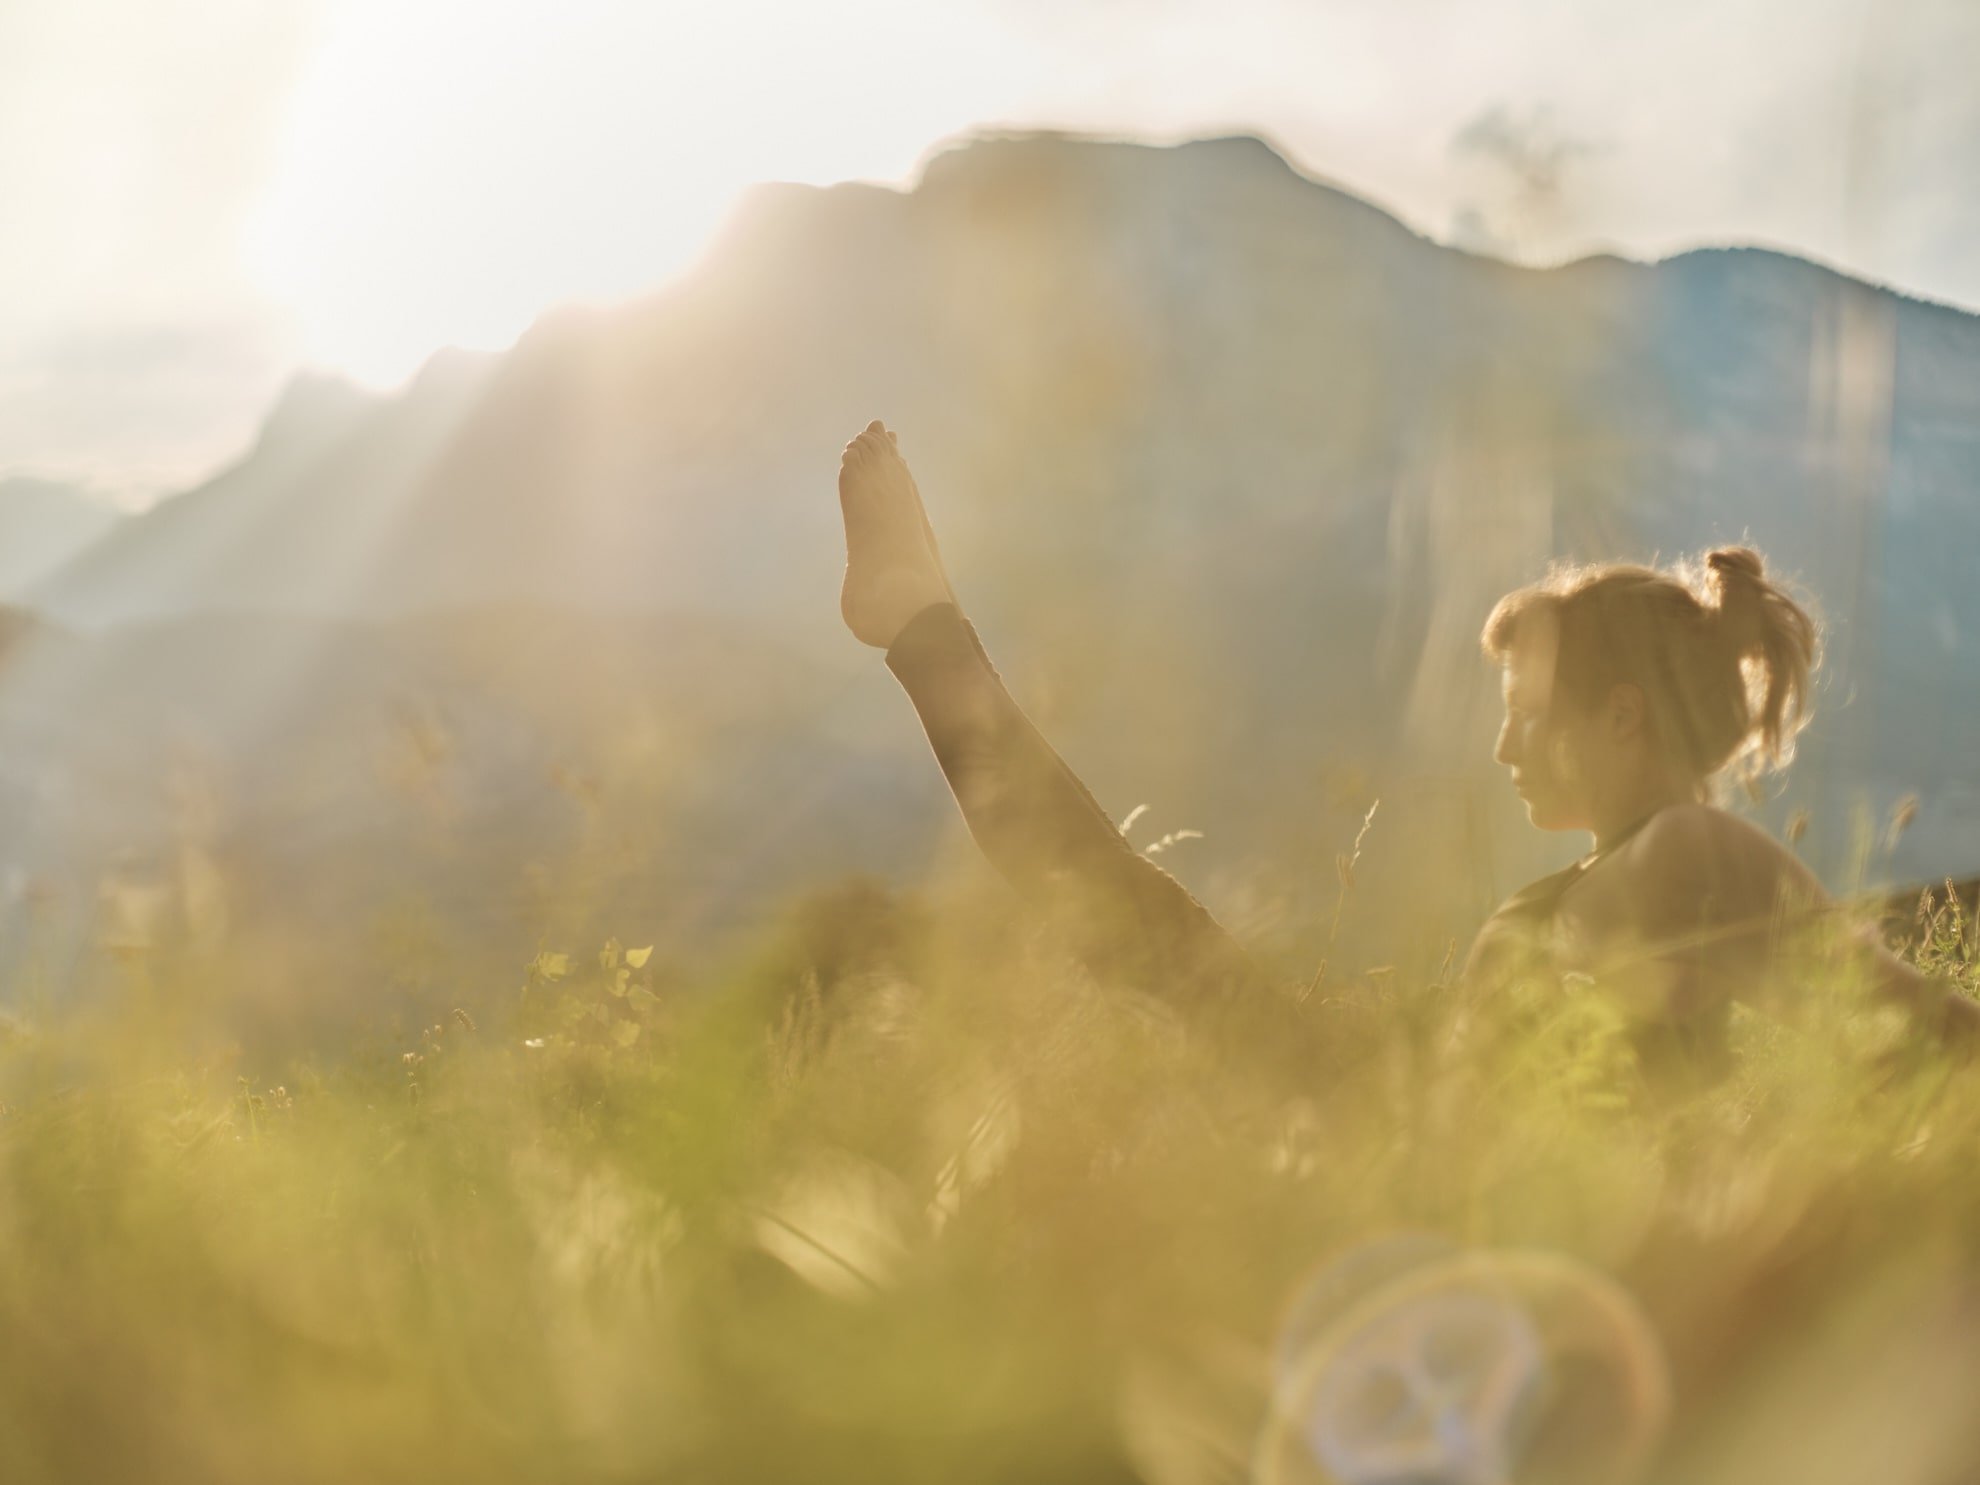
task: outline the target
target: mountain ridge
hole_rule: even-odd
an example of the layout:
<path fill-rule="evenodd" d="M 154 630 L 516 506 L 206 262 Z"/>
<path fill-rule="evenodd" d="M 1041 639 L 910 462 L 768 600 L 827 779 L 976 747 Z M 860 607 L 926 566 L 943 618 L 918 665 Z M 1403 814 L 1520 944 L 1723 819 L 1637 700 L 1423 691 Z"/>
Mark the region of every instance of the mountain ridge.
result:
<path fill-rule="evenodd" d="M 391 625 L 496 602 L 573 610 L 604 635 L 664 612 L 744 627 L 806 660 L 762 663 L 788 685 L 809 666 L 849 688 L 844 722 L 778 713 L 790 736 L 702 761 L 706 788 L 735 807 L 790 787 L 808 742 L 843 763 L 840 828 L 863 807 L 905 833 L 874 845 L 881 858 L 947 817 L 907 717 L 836 626 L 842 545 L 831 483 L 840 444 L 874 415 L 900 430 L 970 612 L 1026 705 L 1117 815 L 1148 799 L 1164 824 L 1204 830 L 1181 865 L 1213 904 L 1239 880 L 1332 883 L 1330 827 L 1368 806 L 1326 780 L 1365 775 L 1386 802 L 1362 877 L 1406 885 L 1425 856 L 1452 860 L 1453 899 L 1421 910 L 1452 933 L 1566 848 L 1523 828 L 1489 761 L 1496 692 L 1475 640 L 1491 601 L 1556 558 L 1671 555 L 1749 536 L 1825 600 L 1834 665 L 1800 764 L 1765 812 L 1815 811 L 1806 849 L 1839 885 L 1851 862 L 1850 813 L 1918 791 L 1927 807 L 1888 866 L 1908 878 L 1971 872 L 1980 823 L 1962 739 L 1980 727 L 1980 698 L 1951 687 L 1980 635 L 1980 595 L 1962 568 L 1980 540 L 1980 317 L 1900 296 L 1770 249 L 1702 250 L 1650 265 L 1599 254 L 1549 269 L 1512 266 L 1430 241 L 1378 207 L 1300 174 L 1262 140 L 1150 146 L 1032 136 L 934 155 L 914 188 L 778 186 L 757 193 L 691 275 L 626 306 L 546 314 L 506 354 L 436 362 L 396 398 L 298 387 L 284 433 L 202 488 L 161 505 L 34 591 L 56 620 L 87 631 L 225 609 Z M 659 705 L 688 718 L 742 680 L 668 671 Z M 299 644 L 285 671 L 306 687 L 310 647 Z M 105 708 L 128 660 L 104 664 Z M 808 859 L 826 859 L 830 842 L 792 838 Z M 529 713 L 527 696 L 475 716 Z"/>

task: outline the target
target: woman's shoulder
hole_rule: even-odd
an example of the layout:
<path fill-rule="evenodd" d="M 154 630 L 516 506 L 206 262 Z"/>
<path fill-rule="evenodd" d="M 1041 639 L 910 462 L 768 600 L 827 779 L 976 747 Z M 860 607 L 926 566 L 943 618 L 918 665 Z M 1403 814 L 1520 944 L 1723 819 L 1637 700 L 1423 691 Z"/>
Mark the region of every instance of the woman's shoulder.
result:
<path fill-rule="evenodd" d="M 1641 864 L 1668 856 L 1705 850 L 1750 849 L 1744 833 L 1756 831 L 1750 823 L 1717 806 L 1699 802 L 1670 804 L 1658 810 L 1628 837 L 1615 853 L 1616 859 Z"/>
<path fill-rule="evenodd" d="M 1769 912 L 1785 890 L 1819 900 L 1823 894 L 1818 880 L 1791 851 L 1760 826 L 1729 811 L 1704 803 L 1681 803 L 1663 808 L 1617 851 L 1610 879 L 1627 878 L 1653 901 L 1664 897 L 1688 899 L 1700 893 L 1715 900 L 1721 912 Z"/>
<path fill-rule="evenodd" d="M 1708 853 L 1752 860 L 1795 860 L 1792 854 L 1762 827 L 1725 809 L 1704 802 L 1671 804 L 1655 813 L 1624 845 L 1620 853 L 1643 863 Z"/>

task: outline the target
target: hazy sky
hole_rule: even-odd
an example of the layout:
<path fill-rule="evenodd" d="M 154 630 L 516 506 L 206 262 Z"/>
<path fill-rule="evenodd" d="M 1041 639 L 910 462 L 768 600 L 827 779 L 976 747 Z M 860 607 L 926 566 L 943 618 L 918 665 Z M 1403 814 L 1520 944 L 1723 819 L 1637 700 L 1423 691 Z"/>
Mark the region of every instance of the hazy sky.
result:
<path fill-rule="evenodd" d="M 548 303 L 631 296 L 690 263 L 741 188 L 756 179 L 908 181 L 931 145 L 974 126 L 1048 125 L 1160 138 L 1243 129 L 1265 133 L 1304 170 L 1368 196 L 1428 234 L 1543 262 L 1606 246 L 1649 258 L 1704 241 L 1754 241 L 1791 248 L 1923 295 L 1980 306 L 1980 0 L 1217 0 L 48 0 L 0 0 L 0 472 L 78 478 L 133 499 L 193 481 L 243 445 L 283 379 L 306 364 L 393 386 L 441 344 L 503 347 Z"/>

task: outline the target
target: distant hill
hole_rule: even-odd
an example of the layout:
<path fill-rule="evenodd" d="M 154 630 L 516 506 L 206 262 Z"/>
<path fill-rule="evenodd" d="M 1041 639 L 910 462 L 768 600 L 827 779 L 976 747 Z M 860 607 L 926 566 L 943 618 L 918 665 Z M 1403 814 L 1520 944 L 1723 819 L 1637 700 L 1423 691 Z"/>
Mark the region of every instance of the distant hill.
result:
<path fill-rule="evenodd" d="M 73 485 L 27 477 L 0 479 L 0 601 L 14 598 L 101 538 L 121 520 L 121 512 L 109 502 Z"/>
<path fill-rule="evenodd" d="M 841 443 L 876 414 L 902 431 L 965 598 L 1012 683 L 1112 808 L 1153 801 L 1152 824 L 1207 832 L 1169 860 L 1229 915 L 1309 921 L 1337 892 L 1332 862 L 1375 793 L 1385 800 L 1362 871 L 1369 884 L 1414 885 L 1434 858 L 1463 891 L 1422 911 L 1454 933 L 1562 848 L 1525 830 L 1488 758 L 1497 688 L 1476 655 L 1475 631 L 1494 597 L 1559 555 L 1666 555 L 1748 535 L 1819 597 L 1829 621 L 1829 678 L 1791 790 L 1766 809 L 1812 808 L 1807 849 L 1832 877 L 1966 875 L 1979 860 L 1980 590 L 1980 318 L 1896 295 L 1777 252 L 1711 249 L 1650 266 L 1603 257 L 1539 272 L 1440 247 L 1244 137 L 1161 148 L 1027 135 L 974 139 L 933 157 L 915 189 L 764 187 L 750 196 L 700 270 L 663 293 L 613 311 L 556 312 L 502 357 L 443 356 L 393 399 L 310 378 L 291 387 L 254 450 L 214 480 L 126 523 L 30 589 L 36 607 L 84 632 L 109 626 L 102 675 L 124 675 L 145 644 L 156 705 L 197 693 L 222 717 L 274 683 L 236 644 L 261 614 L 326 625 L 327 666 L 373 696 L 393 669 L 372 645 L 466 609 L 554 613 L 607 649 L 716 624 L 848 679 L 861 741 L 831 778 L 899 833 L 841 856 L 889 861 L 948 817 L 903 705 L 835 624 L 841 545 L 831 483 Z M 709 758 L 696 787 L 745 800 L 828 739 L 797 687 L 769 753 Z M 688 669 L 652 677 L 654 704 L 692 716 L 734 673 Z M 1892 857 L 1858 850 L 1889 801 L 1913 790 L 1925 806 Z M 58 686 L 0 728 L 52 725 Z M 313 687 L 305 644 L 276 667 L 299 690 Z M 762 662 L 765 687 L 805 673 Z"/>
<path fill-rule="evenodd" d="M 229 950 L 275 1019 L 308 1018 L 437 986 L 502 992 L 540 944 L 592 948 L 614 932 L 672 945 L 708 945 L 805 884 L 859 870 L 898 874 L 916 870 L 943 815 L 911 728 L 871 726 L 890 681 L 831 653 L 795 648 L 748 626 L 679 617 L 607 617 L 512 606 L 366 625 L 283 616 L 199 615 L 90 633 L 11 624 L 0 666 L 0 1006 L 37 975 L 63 983 L 108 973 L 100 951 L 170 944 Z"/>
<path fill-rule="evenodd" d="M 132 517 L 30 590 L 31 603 L 83 627 L 220 610 L 355 613 L 362 607 L 312 601 L 329 592 L 350 590 L 351 573 L 368 566 L 381 529 L 395 518 L 408 484 L 420 477 L 433 446 L 445 442 L 453 420 L 472 402 L 484 362 L 454 354 L 434 361 L 404 396 L 380 400 L 339 379 L 307 374 L 292 382 L 268 416 L 251 451 L 209 482 Z"/>

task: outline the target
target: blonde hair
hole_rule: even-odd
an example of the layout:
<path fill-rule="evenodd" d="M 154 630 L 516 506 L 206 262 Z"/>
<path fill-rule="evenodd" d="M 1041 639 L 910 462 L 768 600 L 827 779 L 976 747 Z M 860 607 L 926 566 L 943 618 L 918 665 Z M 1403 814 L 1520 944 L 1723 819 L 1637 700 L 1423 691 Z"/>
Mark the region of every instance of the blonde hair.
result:
<path fill-rule="evenodd" d="M 1541 581 L 1507 594 L 1494 608 L 1480 636 L 1484 652 L 1503 663 L 1525 623 L 1542 614 L 1559 626 L 1553 693 L 1585 708 L 1596 706 L 1617 683 L 1639 686 L 1660 741 L 1673 760 L 1704 781 L 1727 770 L 1748 781 L 1791 760 L 1796 735 L 1808 719 L 1810 678 L 1819 661 L 1817 623 L 1806 608 L 1765 576 L 1762 555 L 1747 547 L 1726 547 L 1663 570 L 1630 563 L 1558 564 Z"/>

